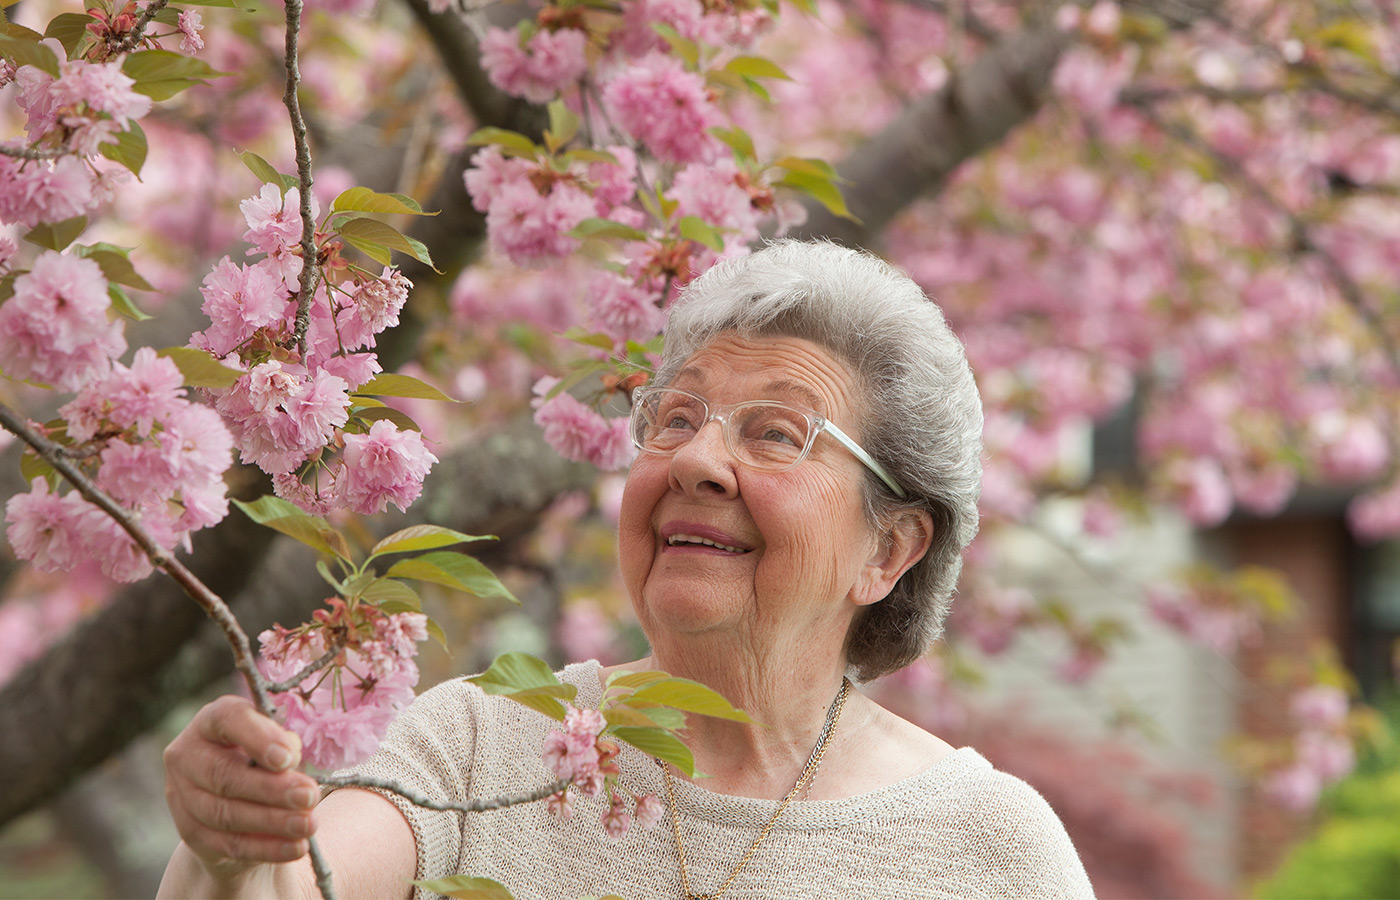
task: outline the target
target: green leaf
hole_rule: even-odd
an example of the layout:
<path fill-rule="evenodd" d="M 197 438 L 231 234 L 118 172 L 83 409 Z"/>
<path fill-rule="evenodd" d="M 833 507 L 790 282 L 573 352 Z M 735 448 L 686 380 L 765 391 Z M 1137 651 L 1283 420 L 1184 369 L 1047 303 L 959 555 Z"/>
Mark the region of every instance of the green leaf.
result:
<path fill-rule="evenodd" d="M 609 676 L 606 682 L 607 689 L 618 688 L 633 690 L 661 681 L 667 680 L 673 677 L 668 672 L 652 670 L 636 672 L 621 670 Z"/>
<path fill-rule="evenodd" d="M 645 232 L 631 226 L 601 218 L 586 218 L 567 233 L 571 236 L 581 238 L 618 238 L 626 240 L 646 240 L 647 236 Z"/>
<path fill-rule="evenodd" d="M 269 163 L 259 155 L 252 151 L 244 151 L 238 155 L 247 167 L 261 182 L 277 185 L 284 195 L 289 188 L 300 185 L 297 177 L 279 172 Z"/>
<path fill-rule="evenodd" d="M 122 71 L 135 82 L 132 89 L 157 101 L 165 100 L 196 84 L 207 83 L 208 79 L 230 74 L 217 71 L 202 60 L 163 50 L 146 50 L 128 54 L 123 62 Z"/>
<path fill-rule="evenodd" d="M 648 701 L 688 712 L 740 722 L 752 721 L 746 713 L 733 707 L 722 695 L 700 683 L 684 678 L 672 678 L 650 684 L 635 691 L 622 702 Z"/>
<path fill-rule="evenodd" d="M 620 727 L 640 727 L 645 728 L 658 727 L 673 731 L 682 728 L 685 723 L 685 715 L 678 710 L 662 707 L 638 708 L 624 705 L 612 706 L 604 711 L 604 716 L 609 725 Z"/>
<path fill-rule="evenodd" d="M 61 251 L 70 245 L 87 228 L 87 218 L 82 215 L 54 223 L 40 223 L 24 235 L 24 240 L 50 250 Z"/>
<path fill-rule="evenodd" d="M 36 41 L 14 36 L 11 32 L 0 37 L 0 55 L 9 60 L 17 67 L 31 65 L 42 70 L 56 79 L 60 77 L 59 60 L 51 48 Z"/>
<path fill-rule="evenodd" d="M 236 505 L 255 522 L 289 536 L 321 552 L 337 556 L 350 562 L 348 553 L 343 552 L 344 538 L 321 517 L 311 516 L 290 502 L 268 495 L 252 503 L 233 500 Z"/>
<path fill-rule="evenodd" d="M 742 129 L 737 127 L 730 129 L 719 127 L 711 127 L 708 132 L 729 146 L 739 158 L 752 160 L 756 158 L 756 152 L 750 135 Z"/>
<path fill-rule="evenodd" d="M 537 657 L 524 653 L 512 651 L 498 656 L 487 671 L 467 679 L 487 693 L 507 697 L 559 721 L 564 719 L 565 710 L 560 700 L 572 701 L 576 695 L 576 686 L 559 683 L 547 663 Z"/>
<path fill-rule="evenodd" d="M 385 420 L 390 421 L 401 431 L 422 431 L 417 423 L 409 416 L 400 410 L 380 404 L 373 404 L 351 409 L 350 418 L 361 423 L 362 427 L 355 433 L 367 433 L 374 421 Z"/>
<path fill-rule="evenodd" d="M 518 600 L 483 563 L 468 555 L 452 551 L 437 551 L 397 562 L 386 572 L 386 577 L 408 578 L 438 584 L 480 597 L 500 597 L 518 604 Z"/>
<path fill-rule="evenodd" d="M 436 388 L 412 376 L 382 372 L 354 391 L 352 395 L 386 396 L 456 402 Z"/>
<path fill-rule="evenodd" d="M 442 274 L 434 265 L 426 247 L 422 242 L 402 234 L 398 229 L 378 220 L 362 217 L 353 217 L 341 223 L 338 230 L 344 240 L 374 260 L 386 266 L 391 265 L 390 251 L 396 250 L 412 256 Z"/>
<path fill-rule="evenodd" d="M 699 47 L 695 42 L 682 36 L 671 26 L 657 22 L 653 22 L 652 27 L 670 46 L 673 53 L 682 59 L 691 71 L 697 67 L 699 59 Z"/>
<path fill-rule="evenodd" d="M 371 549 L 370 558 L 383 554 L 396 553 L 433 549 L 460 543 L 466 543 L 484 540 L 496 540 L 493 536 L 470 535 L 439 526 L 425 524 L 412 526 L 396 532 L 382 539 Z"/>
<path fill-rule="evenodd" d="M 96 20 L 86 13 L 61 13 L 50 21 L 44 32 L 44 37 L 57 39 L 65 49 L 68 58 L 72 59 L 76 57 L 79 44 L 90 35 L 86 26 Z"/>
<path fill-rule="evenodd" d="M 113 310 L 125 318 L 135 321 L 144 321 L 152 319 L 152 316 L 139 309 L 127 294 L 122 286 L 114 282 L 108 282 L 108 292 Z"/>
<path fill-rule="evenodd" d="M 180 0 L 181 6 L 191 6 L 213 8 L 240 8 L 237 0 Z"/>
<path fill-rule="evenodd" d="M 138 177 L 148 155 L 148 142 L 145 134 L 137 122 L 132 121 L 126 130 L 117 133 L 115 141 L 101 144 L 99 150 L 102 155 L 122 165 Z"/>
<path fill-rule="evenodd" d="M 203 388 L 229 388 L 245 373 L 220 363 L 209 351 L 187 347 L 168 347 L 157 351 L 157 356 L 170 358 L 179 369 L 187 386 Z"/>
<path fill-rule="evenodd" d="M 351 211 L 390 214 L 423 215 L 437 215 L 437 212 L 425 213 L 418 202 L 404 194 L 376 192 L 366 187 L 353 187 L 341 193 L 331 205 L 331 213 Z"/>
<path fill-rule="evenodd" d="M 104 243 L 86 247 L 75 247 L 75 253 L 93 260 L 99 264 L 105 277 L 110 281 L 140 290 L 147 291 L 156 290 L 144 278 L 137 273 L 129 258 L 127 249 Z"/>
<path fill-rule="evenodd" d="M 791 80 L 790 76 L 779 66 L 771 60 L 762 57 L 750 56 L 741 56 L 733 59 L 724 67 L 724 71 L 747 78 L 772 78 L 784 80 Z"/>
<path fill-rule="evenodd" d="M 716 228 L 709 223 L 696 216 L 684 216 L 678 224 L 678 230 L 682 237 L 704 245 L 716 251 L 722 251 L 724 247 L 723 239 Z"/>
<path fill-rule="evenodd" d="M 618 161 L 616 155 L 607 151 L 584 147 L 565 152 L 560 158 L 563 163 L 567 164 L 576 162 L 583 163 L 605 163 L 617 165 Z"/>
<path fill-rule="evenodd" d="M 810 175 L 832 181 L 840 182 L 842 180 L 832 165 L 824 160 L 817 158 L 806 158 L 791 156 L 784 156 L 774 162 L 773 165 L 786 169 L 791 172 Z"/>
<path fill-rule="evenodd" d="M 771 103 L 772 99 L 771 95 L 767 88 L 760 82 L 752 78 L 746 77 L 740 79 L 744 87 L 751 93 L 766 103 Z"/>
<path fill-rule="evenodd" d="M 656 757 L 673 764 L 688 777 L 693 777 L 695 773 L 693 756 L 685 744 L 667 730 L 660 728 L 648 728 L 628 726 L 620 726 L 609 729 L 607 733 L 637 748 L 649 756 Z"/>
<path fill-rule="evenodd" d="M 523 134 L 495 127 L 486 127 L 477 130 L 468 139 L 468 145 L 494 145 L 500 147 L 507 155 L 534 158 L 539 156 L 541 148 Z"/>
<path fill-rule="evenodd" d="M 461 875 L 425 881 L 416 881 L 410 882 L 430 892 L 462 900 L 513 900 L 513 896 L 505 886 L 489 878 Z"/>
<path fill-rule="evenodd" d="M 26 447 L 21 455 L 20 468 L 21 475 L 27 485 L 37 478 L 48 478 L 55 471 L 49 463 L 41 457 L 30 447 Z"/>
<path fill-rule="evenodd" d="M 328 584 L 338 594 L 344 594 L 344 585 L 342 581 L 336 577 L 324 559 L 318 559 L 315 564 L 315 569 Z"/>
<path fill-rule="evenodd" d="M 387 578 L 380 578 L 361 592 L 361 601 L 377 606 L 387 612 L 422 612 L 422 600 L 418 593 L 401 581 Z"/>
<path fill-rule="evenodd" d="M 549 124 L 546 139 L 552 153 L 567 144 L 577 135 L 580 124 L 580 118 L 569 109 L 562 99 L 556 99 L 548 104 L 547 109 Z"/>
<path fill-rule="evenodd" d="M 776 183 L 777 185 L 792 188 L 808 195 L 820 202 L 833 214 L 859 223 L 859 219 L 850 213 L 840 191 L 832 181 L 828 179 L 799 172 L 791 172 Z"/>
<path fill-rule="evenodd" d="M 562 335 L 566 340 L 585 346 L 611 351 L 614 345 L 613 338 L 606 334 L 599 332 L 589 332 L 579 326 L 573 326 Z"/>

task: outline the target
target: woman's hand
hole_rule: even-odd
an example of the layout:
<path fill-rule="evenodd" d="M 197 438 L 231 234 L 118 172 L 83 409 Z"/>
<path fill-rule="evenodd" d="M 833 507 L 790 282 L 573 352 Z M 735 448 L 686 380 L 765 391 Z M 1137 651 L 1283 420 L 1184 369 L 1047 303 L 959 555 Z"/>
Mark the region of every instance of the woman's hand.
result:
<path fill-rule="evenodd" d="M 164 752 L 167 804 L 186 847 L 215 881 L 230 884 L 261 864 L 289 862 L 305 855 L 313 828 L 311 812 L 320 794 L 313 778 L 298 771 L 301 750 L 299 738 L 262 714 L 247 700 L 226 695 L 203 707 Z"/>

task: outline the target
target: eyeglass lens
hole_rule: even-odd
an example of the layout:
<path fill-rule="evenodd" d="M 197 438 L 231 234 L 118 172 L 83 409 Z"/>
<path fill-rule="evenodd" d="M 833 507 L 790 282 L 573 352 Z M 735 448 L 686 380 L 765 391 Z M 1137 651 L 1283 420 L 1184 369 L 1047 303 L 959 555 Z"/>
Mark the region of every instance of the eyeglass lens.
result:
<path fill-rule="evenodd" d="M 797 464 L 803 457 L 812 437 L 812 421 L 803 413 L 775 402 L 755 401 L 734 407 L 721 417 L 726 443 L 732 453 L 744 464 L 760 469 L 783 469 Z M 673 453 L 693 438 L 709 419 L 709 412 L 704 401 L 679 391 L 659 390 L 648 394 L 639 405 L 633 419 L 635 441 L 644 450 L 661 453 Z"/>

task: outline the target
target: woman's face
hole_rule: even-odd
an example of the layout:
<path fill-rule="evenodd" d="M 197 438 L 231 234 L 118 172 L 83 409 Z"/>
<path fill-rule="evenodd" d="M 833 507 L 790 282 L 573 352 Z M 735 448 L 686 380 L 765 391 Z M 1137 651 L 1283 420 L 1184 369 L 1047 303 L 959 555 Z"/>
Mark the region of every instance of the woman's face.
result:
<path fill-rule="evenodd" d="M 788 640 L 807 643 L 816 638 L 843 641 L 857 607 L 885 596 L 870 560 L 878 555 L 879 540 L 865 520 L 862 501 L 863 465 L 829 436 L 819 434 L 806 460 L 785 472 L 763 472 L 742 466 L 727 450 L 719 421 L 710 421 L 672 457 L 640 452 L 629 473 L 620 513 L 620 566 L 640 622 L 654 645 L 660 637 L 736 630 L 766 649 Z M 782 400 L 824 415 L 859 443 L 856 388 L 847 367 L 822 346 L 803 339 L 778 337 L 748 340 L 726 333 L 692 356 L 671 385 L 705 397 L 713 407 L 755 400 Z"/>

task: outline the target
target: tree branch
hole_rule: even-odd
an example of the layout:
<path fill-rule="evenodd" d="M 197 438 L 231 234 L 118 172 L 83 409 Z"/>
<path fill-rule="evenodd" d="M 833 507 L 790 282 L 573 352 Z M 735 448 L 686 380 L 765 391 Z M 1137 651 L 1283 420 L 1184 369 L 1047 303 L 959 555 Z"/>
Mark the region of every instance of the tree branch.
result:
<path fill-rule="evenodd" d="M 836 168 L 850 184 L 845 193 L 848 207 L 858 222 L 836 216 L 810 201 L 808 222 L 792 231 L 798 237 L 825 237 L 850 246 L 866 246 L 901 211 L 915 200 L 937 190 L 959 165 L 994 145 L 1040 110 L 1051 73 L 1072 36 L 1052 27 L 1025 29 L 992 46 L 967 68 L 954 74 L 946 86 L 916 101 L 872 139 L 849 156 Z"/>
<path fill-rule="evenodd" d="M 0 689 L 0 771 L 6 772 L 5 790 L 0 791 L 0 825 L 45 803 L 71 782 L 162 720 L 178 704 L 232 671 L 229 648 L 222 635 L 172 581 L 156 580 L 131 586 Z M 559 493 L 586 487 L 597 474 L 590 467 L 561 460 L 543 440 L 534 424 L 524 419 L 514 427 L 483 434 L 476 443 L 444 458 L 435 468 L 420 500 L 406 517 L 383 517 L 381 525 L 390 530 L 430 520 L 467 533 L 497 533 L 506 545 L 531 533 L 544 509 Z M 326 587 L 314 570 L 314 553 L 237 513 L 194 536 L 191 567 L 202 581 L 226 598 L 247 633 L 256 634 L 276 621 L 303 621 L 321 604 Z M 249 482 L 247 469 L 235 470 L 246 482 L 236 494 L 249 500 L 269 491 L 265 481 Z"/>

